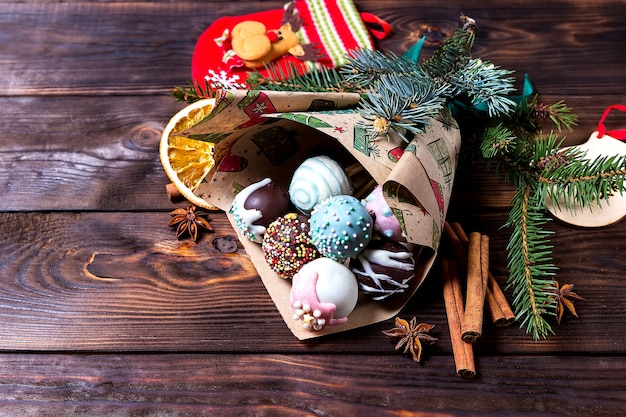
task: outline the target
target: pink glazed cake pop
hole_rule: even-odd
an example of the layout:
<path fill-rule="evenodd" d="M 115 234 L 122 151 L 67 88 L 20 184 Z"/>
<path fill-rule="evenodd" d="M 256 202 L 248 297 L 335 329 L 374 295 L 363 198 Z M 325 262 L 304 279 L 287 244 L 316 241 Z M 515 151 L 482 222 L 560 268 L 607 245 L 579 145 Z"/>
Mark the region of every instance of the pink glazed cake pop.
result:
<path fill-rule="evenodd" d="M 294 312 L 294 319 L 303 321 L 303 327 L 307 329 L 318 330 L 322 329 L 324 325 L 338 325 L 347 322 L 348 316 L 356 306 L 358 299 L 358 285 L 354 274 L 344 265 L 329 258 L 319 258 L 308 263 L 293 277 L 290 298 L 290 302 Z"/>
<path fill-rule="evenodd" d="M 388 239 L 399 242 L 406 242 L 406 236 L 393 212 L 385 200 L 383 195 L 381 186 L 377 186 L 366 198 L 366 210 L 371 213 L 374 221 L 374 230 L 382 236 Z"/>

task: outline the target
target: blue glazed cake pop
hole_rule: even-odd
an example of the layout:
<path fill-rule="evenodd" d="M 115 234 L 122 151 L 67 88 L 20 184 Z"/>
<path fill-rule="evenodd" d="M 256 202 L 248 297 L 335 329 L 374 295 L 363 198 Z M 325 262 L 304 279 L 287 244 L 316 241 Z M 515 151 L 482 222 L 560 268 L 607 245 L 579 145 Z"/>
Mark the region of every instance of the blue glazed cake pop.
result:
<path fill-rule="evenodd" d="M 323 256 L 338 260 L 355 256 L 365 248 L 371 239 L 373 227 L 373 221 L 363 202 L 354 197 L 346 195 L 330 197 L 316 205 L 309 220 L 312 242 Z"/>

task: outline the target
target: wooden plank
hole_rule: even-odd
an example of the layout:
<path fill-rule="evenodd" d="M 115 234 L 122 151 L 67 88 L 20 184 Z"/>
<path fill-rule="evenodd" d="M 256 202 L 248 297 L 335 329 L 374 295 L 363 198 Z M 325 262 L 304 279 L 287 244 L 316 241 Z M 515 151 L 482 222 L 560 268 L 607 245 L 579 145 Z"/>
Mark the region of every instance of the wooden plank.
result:
<path fill-rule="evenodd" d="M 52 2 L 4 3 L 0 26 L 3 30 L 2 55 L 0 62 L 0 90 L 4 95 L 77 94 L 154 94 L 186 82 L 190 76 L 189 65 L 196 39 L 215 18 L 226 15 L 239 15 L 282 7 L 283 1 L 219 2 L 213 6 L 204 2 L 147 2 L 109 3 L 105 2 L 57 3 Z M 551 94 L 625 94 L 626 86 L 623 69 L 626 65 L 624 54 L 617 53 L 625 35 L 626 11 L 618 1 L 575 2 L 566 0 L 540 3 L 518 1 L 497 6 L 488 0 L 476 1 L 469 5 L 452 2 L 434 7 L 432 1 L 397 0 L 391 7 L 381 1 L 357 0 L 358 9 L 376 14 L 391 23 L 395 33 L 379 44 L 381 50 L 403 53 L 430 28 L 449 34 L 457 27 L 460 10 L 476 19 L 482 29 L 477 38 L 475 55 L 493 60 L 497 65 L 516 70 L 518 75 L 529 73 L 541 91 Z M 425 57 L 432 51 L 433 45 L 425 45 Z"/>
<path fill-rule="evenodd" d="M 159 161 L 158 146 L 163 127 L 167 122 L 184 104 L 176 102 L 169 95 L 155 96 L 46 97 L 40 100 L 23 97 L 0 97 L 0 187 L 3 197 L 0 201 L 0 211 L 34 210 L 169 210 L 173 207 L 166 195 L 165 184 L 169 182 Z M 454 198 L 478 210 L 488 207 L 508 207 L 513 189 L 483 165 L 478 165 L 469 174 L 460 175 Z M 586 96 L 541 96 L 546 103 L 552 103 L 564 98 L 581 120 L 573 132 L 562 132 L 568 145 L 584 142 L 595 128 L 604 109 L 614 101 L 626 103 L 626 95 L 615 97 L 590 98 Z M 618 116 L 609 128 L 622 128 Z"/>
<path fill-rule="evenodd" d="M 281 8 L 284 2 L 243 2 L 193 3 L 128 2 L 124 3 L 92 2 L 48 3 L 4 4 L 0 24 L 3 29 L 3 56 L 0 66 L 0 85 L 4 95 L 105 94 L 148 94 L 161 93 L 175 85 L 184 84 L 190 77 L 190 62 L 196 40 L 209 23 L 222 16 L 254 12 L 271 7 Z"/>
<path fill-rule="evenodd" d="M 196 244 L 188 240 L 176 240 L 174 231 L 165 226 L 170 217 L 165 212 L 127 212 L 119 213 L 0 213 L 0 349 L 10 350 L 133 351 L 210 351 L 301 352 L 313 350 L 343 352 L 392 352 L 392 343 L 380 333 L 394 326 L 390 321 L 307 343 L 299 343 L 287 329 L 243 249 L 238 245 L 235 252 L 217 250 L 214 240 L 232 244 L 235 234 L 222 213 L 209 216 L 216 232 L 206 235 Z M 555 327 L 556 335 L 538 343 L 515 326 L 504 329 L 490 328 L 477 346 L 479 354 L 526 352 L 624 352 L 622 329 L 626 324 L 622 307 L 626 302 L 626 282 L 618 278 L 626 268 L 624 235 L 626 223 L 608 229 L 579 231 L 555 224 L 555 259 L 562 282 L 571 282 L 586 300 L 576 304 L 581 320 L 567 315 L 562 325 Z M 438 272 L 436 267 L 424 285 L 400 314 L 406 318 L 414 317 L 437 326 L 436 337 L 441 338 L 432 352 L 449 352 L 450 348 Z M 491 236 L 492 270 L 503 285 L 507 275 L 505 251 L 509 231 L 499 229 L 507 218 L 504 213 L 489 213 L 462 219 L 468 230 L 477 230 Z"/>
<path fill-rule="evenodd" d="M 5 415 L 36 415 L 41 417 L 64 415 L 130 415 L 155 416 L 159 415 L 234 416 L 255 414 L 277 416 L 312 415 L 352 416 L 356 415 L 397 416 L 465 416 L 469 415 L 550 416 L 558 415 L 611 417 L 619 415 L 626 400 L 626 359 L 622 356 L 590 357 L 549 356 L 513 357 L 493 356 L 479 359 L 479 377 L 473 380 L 464 380 L 454 374 L 454 364 L 450 356 L 429 357 L 424 364 L 418 365 L 403 357 L 370 355 L 364 368 L 362 357 L 339 355 L 242 355 L 230 354 L 166 355 L 123 355 L 1 354 L 0 373 L 4 382 L 0 385 L 0 407 Z"/>
<path fill-rule="evenodd" d="M 380 48 L 400 53 L 406 50 L 425 34 L 434 40 L 439 39 L 438 33 L 451 34 L 457 26 L 457 16 L 462 13 L 475 19 L 480 27 L 473 52 L 474 56 L 492 60 L 496 65 L 516 71 L 517 78 L 528 73 L 541 91 L 547 94 L 605 94 L 609 91 L 622 93 L 626 76 L 622 70 L 626 62 L 623 54 L 616 53 L 625 36 L 625 31 L 622 24 L 626 11 L 618 1 L 574 1 L 534 2 L 516 1 L 498 4 L 485 0 L 470 3 L 452 2 L 435 6 L 408 1 L 397 1 L 391 8 L 377 1 L 365 1 L 357 3 L 365 10 L 370 11 L 391 22 L 396 35 L 380 42 Z M 428 56 L 437 42 L 426 43 L 423 56 Z"/>
<path fill-rule="evenodd" d="M 215 231 L 196 243 L 177 239 L 166 225 L 172 205 L 164 194 L 165 177 L 158 160 L 157 144 L 161 128 L 181 105 L 167 96 L 172 86 L 186 83 L 195 40 L 215 17 L 283 7 L 284 1 L 245 1 L 211 2 L 195 0 L 182 2 L 108 2 L 0 1 L 0 336 L 0 415 L 148 415 L 337 415 L 424 416 L 479 415 L 545 416 L 615 416 L 623 412 L 626 360 L 624 339 L 626 288 L 623 278 L 625 222 L 606 229 L 582 230 L 551 222 L 560 282 L 574 282 L 576 291 L 587 299 L 576 304 L 580 319 L 567 315 L 549 339 L 536 342 L 515 326 L 500 330 L 488 325 L 475 348 L 479 378 L 468 381 L 456 377 L 436 266 L 422 288 L 400 314 L 435 324 L 436 345 L 428 347 L 421 366 L 393 350 L 394 344 L 380 332 L 394 326 L 390 321 L 308 342 L 298 342 L 283 323 L 223 213 L 210 215 Z M 395 35 L 379 43 L 382 50 L 403 53 L 428 29 L 432 30 L 423 55 L 432 54 L 438 28 L 448 35 L 456 27 L 460 10 L 478 20 L 480 27 L 474 54 L 531 76 L 538 90 L 550 98 L 565 99 L 581 117 L 581 124 L 567 139 L 567 144 L 580 143 L 589 136 L 606 105 L 626 102 L 625 57 L 622 51 L 626 13 L 622 2 L 606 0 L 539 2 L 515 0 L 502 4 L 481 0 L 467 4 L 418 0 L 355 0 L 361 10 L 375 13 L 393 23 Z M 507 230 L 498 230 L 505 220 L 511 189 L 487 173 L 477 170 L 456 189 L 450 218 L 491 236 L 492 270 L 503 285 L 506 277 Z"/>
<path fill-rule="evenodd" d="M 169 182 L 159 160 L 159 143 L 164 125 L 183 105 L 167 95 L 147 97 L 138 96 L 118 97 L 48 97 L 43 99 L 23 98 L 0 98 L 0 141 L 2 148 L 0 155 L 0 189 L 4 198 L 0 202 L 0 210 L 97 210 L 171 208 L 164 186 Z"/>

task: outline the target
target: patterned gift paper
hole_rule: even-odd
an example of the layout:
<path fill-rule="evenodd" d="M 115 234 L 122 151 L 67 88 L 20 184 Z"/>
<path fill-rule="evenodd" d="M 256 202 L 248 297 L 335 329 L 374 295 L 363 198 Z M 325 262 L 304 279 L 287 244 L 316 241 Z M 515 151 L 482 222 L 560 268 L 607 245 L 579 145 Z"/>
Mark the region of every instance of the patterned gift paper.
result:
<path fill-rule="evenodd" d="M 460 147 L 460 133 L 455 120 L 444 114 L 431 122 L 424 134 L 417 135 L 407 144 L 394 132 L 374 138 L 368 136 L 357 105 L 360 98 L 358 94 L 334 93 L 330 94 L 225 90 L 220 92 L 213 112 L 195 126 L 179 134 L 194 139 L 215 142 L 217 166 L 195 192 L 197 196 L 227 212 L 237 192 L 250 184 L 268 177 L 279 184 L 288 187 L 291 175 L 303 160 L 315 154 L 320 154 L 357 161 L 383 189 L 385 198 L 406 232 L 408 242 L 414 245 L 416 253 L 416 276 L 409 291 L 385 302 L 373 302 L 363 297 L 345 325 L 326 326 L 320 331 L 305 330 L 293 319 L 289 299 L 290 282 L 278 277 L 266 264 L 260 246 L 240 235 L 240 240 L 250 256 L 272 298 L 292 332 L 300 339 L 305 339 L 367 325 L 393 317 L 416 291 L 431 267 L 438 248 L 452 189 L 457 158 Z"/>

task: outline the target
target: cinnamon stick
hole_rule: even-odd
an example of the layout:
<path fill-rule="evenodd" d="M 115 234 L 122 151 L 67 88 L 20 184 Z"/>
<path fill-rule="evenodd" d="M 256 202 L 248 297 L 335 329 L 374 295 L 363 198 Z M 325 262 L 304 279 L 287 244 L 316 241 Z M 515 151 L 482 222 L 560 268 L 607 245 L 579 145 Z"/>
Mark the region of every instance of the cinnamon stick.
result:
<path fill-rule="evenodd" d="M 184 198 L 183 196 L 175 185 L 174 183 L 169 183 L 167 184 L 166 185 L 166 192 L 170 201 L 173 202 L 179 202 L 185 199 Z"/>
<path fill-rule="evenodd" d="M 483 279 L 482 271 L 483 267 L 482 255 L 483 255 L 482 235 L 477 232 L 472 232 L 469 236 L 466 291 L 464 316 L 462 324 L 462 337 L 465 342 L 473 343 L 481 336 L 484 312 L 486 288 L 486 279 Z"/>
<path fill-rule="evenodd" d="M 489 236 L 482 234 L 480 237 L 480 251 L 481 251 L 480 255 L 481 275 L 483 282 L 484 289 L 486 292 L 488 282 L 489 268 L 489 255 L 490 257 L 489 248 Z"/>
<path fill-rule="evenodd" d="M 365 169 L 364 168 L 360 163 L 356 162 L 344 168 L 344 171 L 348 177 L 351 177 L 363 171 Z"/>
<path fill-rule="evenodd" d="M 454 225 L 449 223 L 446 221 L 444 225 L 443 233 L 446 240 L 447 241 L 454 256 L 463 268 L 466 268 L 467 264 L 468 238 L 462 230 L 462 234 L 459 234 Z"/>
<path fill-rule="evenodd" d="M 486 300 L 489 310 L 492 322 L 499 327 L 505 327 L 511 325 L 515 320 L 515 315 L 502 290 L 492 273 L 488 273 L 488 284 Z"/>
<path fill-rule="evenodd" d="M 452 222 L 450 226 L 453 231 L 457 234 L 461 242 L 464 242 L 466 245 L 469 241 L 468 237 L 466 233 L 459 222 Z"/>
<path fill-rule="evenodd" d="M 486 302 L 492 323 L 498 327 L 502 327 L 510 325 L 515 321 L 515 315 L 501 288 L 492 273 L 488 271 L 488 289 L 485 296 Z M 444 226 L 444 234 L 454 254 L 455 258 L 463 265 L 467 265 L 467 247 L 469 243 L 469 239 L 459 222 L 446 223 Z"/>
<path fill-rule="evenodd" d="M 473 378 L 476 374 L 473 351 L 472 345 L 462 340 L 461 332 L 461 326 L 464 312 L 462 290 L 461 288 L 458 267 L 454 260 L 442 259 L 442 275 L 444 300 L 456 370 L 457 374 L 465 378 Z"/>

